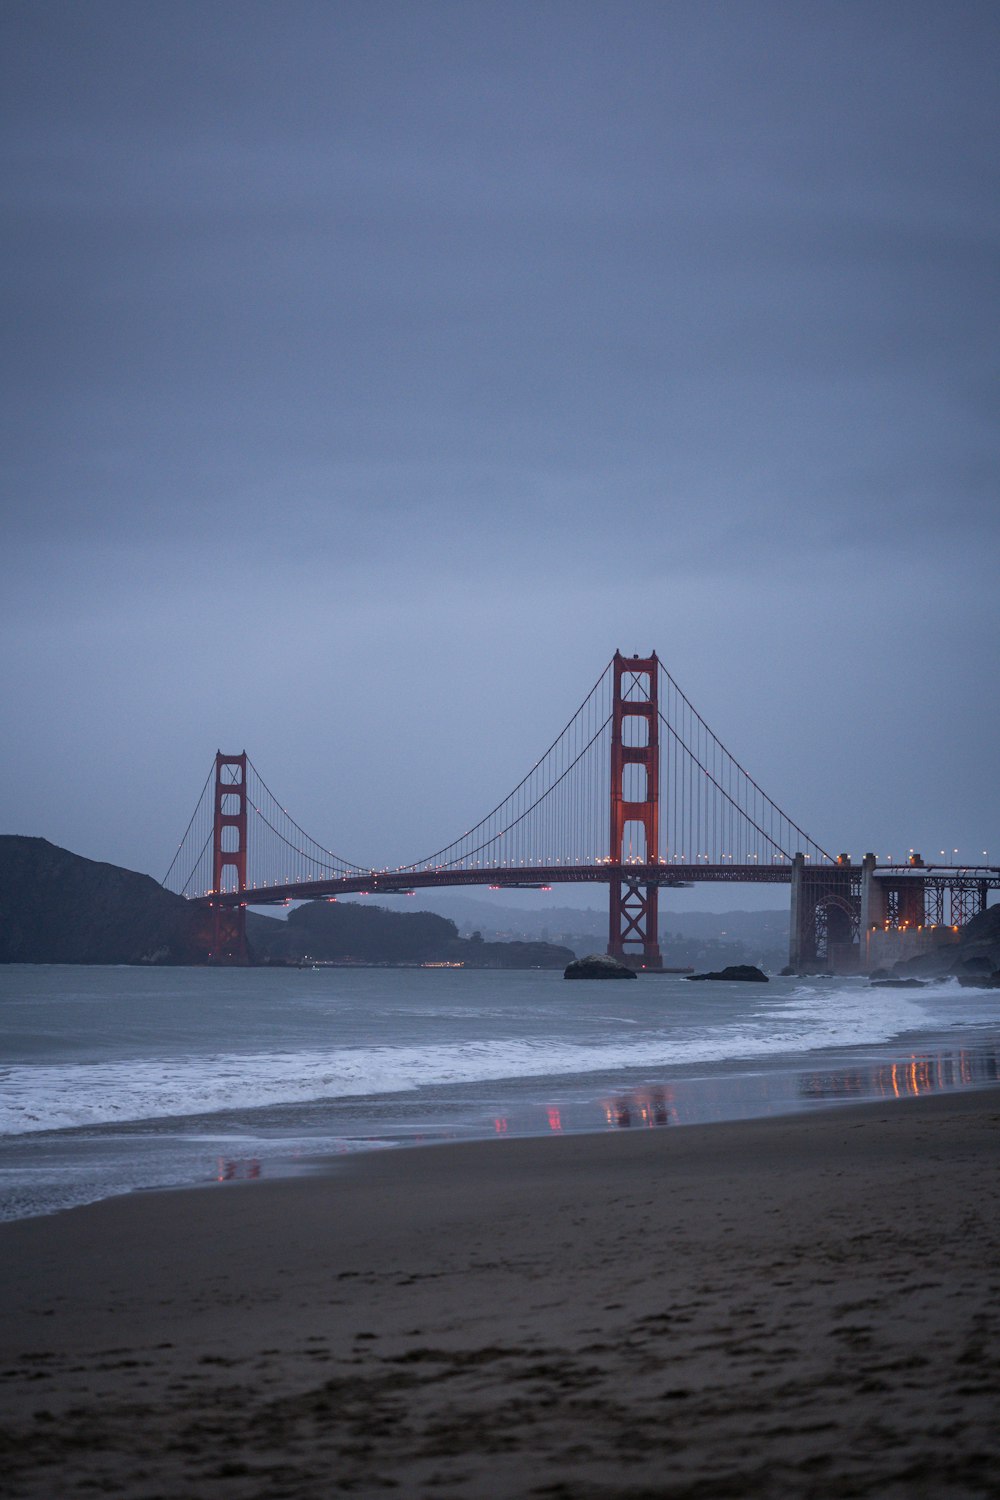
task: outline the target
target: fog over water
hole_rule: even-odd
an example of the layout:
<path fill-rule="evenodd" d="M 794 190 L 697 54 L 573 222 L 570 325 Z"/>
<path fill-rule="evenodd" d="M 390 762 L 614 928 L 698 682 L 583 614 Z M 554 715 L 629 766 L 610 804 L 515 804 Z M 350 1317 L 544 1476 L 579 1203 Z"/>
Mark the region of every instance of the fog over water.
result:
<path fill-rule="evenodd" d="M 614 651 L 658 652 L 705 718 L 761 785 L 823 846 L 836 851 L 1000 859 L 997 793 L 997 160 L 1000 15 L 987 3 L 661 3 L 251 0 L 8 0 L 0 14 L 6 388 L 0 563 L 1 831 L 29 834 L 161 877 L 169 863 L 216 749 L 246 750 L 295 819 L 328 846 L 373 866 L 413 860 L 468 827 L 513 787 L 566 721 Z"/>

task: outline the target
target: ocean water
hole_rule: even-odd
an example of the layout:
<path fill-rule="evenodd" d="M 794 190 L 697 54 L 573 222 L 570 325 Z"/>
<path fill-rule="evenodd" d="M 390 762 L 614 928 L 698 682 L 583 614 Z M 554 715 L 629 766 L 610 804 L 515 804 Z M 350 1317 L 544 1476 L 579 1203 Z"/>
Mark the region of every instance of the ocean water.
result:
<path fill-rule="evenodd" d="M 769 984 L 691 983 L 679 976 L 645 975 L 630 983 L 566 983 L 559 972 L 392 969 L 219 970 L 0 966 L 0 1218 L 47 1213 L 133 1189 L 216 1182 L 308 1169 L 332 1154 L 415 1142 L 565 1131 L 675 1126 L 995 1083 L 1000 1059 L 1000 1000 L 996 994 L 941 980 L 918 990 L 872 989 L 861 979 L 775 978 Z"/>

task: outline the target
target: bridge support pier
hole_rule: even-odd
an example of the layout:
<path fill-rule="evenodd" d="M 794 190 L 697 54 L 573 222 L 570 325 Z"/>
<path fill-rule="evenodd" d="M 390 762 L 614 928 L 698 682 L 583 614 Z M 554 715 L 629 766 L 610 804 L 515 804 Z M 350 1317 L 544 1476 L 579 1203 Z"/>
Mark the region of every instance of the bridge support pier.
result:
<path fill-rule="evenodd" d="M 655 652 L 650 658 L 626 658 L 616 651 L 613 663 L 614 683 L 611 746 L 610 827 L 610 862 L 622 872 L 614 874 L 610 885 L 609 954 L 634 968 L 661 969 L 662 961 L 658 941 L 658 886 L 628 878 L 628 860 L 650 865 L 659 861 L 659 737 L 658 692 L 659 664 Z"/>
<path fill-rule="evenodd" d="M 875 879 L 876 855 L 870 852 L 864 855 L 862 862 L 862 872 L 860 918 L 860 939 L 863 965 L 867 971 L 874 967 L 871 955 L 871 935 L 874 930 L 884 930 L 888 912 L 885 883 Z"/>
<path fill-rule="evenodd" d="M 805 927 L 803 914 L 804 902 L 804 855 L 800 852 L 793 856 L 791 882 L 788 966 L 797 972 L 801 970 L 807 947 L 809 935 Z"/>
<path fill-rule="evenodd" d="M 214 798 L 213 841 L 213 893 L 222 893 L 229 879 L 231 888 L 241 892 L 246 891 L 247 855 L 247 753 L 227 757 L 221 751 L 216 754 Z M 245 965 L 250 962 L 246 935 L 246 904 L 234 907 L 212 903 L 212 945 L 208 961 L 214 964 Z"/>

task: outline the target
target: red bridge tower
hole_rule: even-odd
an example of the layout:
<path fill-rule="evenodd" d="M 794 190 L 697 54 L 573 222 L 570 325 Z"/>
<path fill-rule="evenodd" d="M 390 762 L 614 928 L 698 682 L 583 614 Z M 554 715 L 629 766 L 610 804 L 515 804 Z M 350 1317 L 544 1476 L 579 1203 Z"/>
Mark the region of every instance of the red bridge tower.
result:
<path fill-rule="evenodd" d="M 610 821 L 610 862 L 623 870 L 610 883 L 610 925 L 608 953 L 635 968 L 661 968 L 662 962 L 658 941 L 658 885 L 626 874 L 629 862 L 644 865 L 659 863 L 659 728 L 658 693 L 659 664 L 655 652 L 648 658 L 626 658 L 616 651 L 613 663 L 614 681 L 611 750 Z"/>
<path fill-rule="evenodd" d="M 216 754 L 214 800 L 212 893 L 223 892 L 229 879 L 229 888 L 242 892 L 246 889 L 247 861 L 247 757 L 245 751 L 238 755 L 224 755 L 221 751 Z M 213 903 L 211 963 L 244 965 L 249 962 L 246 936 L 246 904 L 233 907 Z"/>

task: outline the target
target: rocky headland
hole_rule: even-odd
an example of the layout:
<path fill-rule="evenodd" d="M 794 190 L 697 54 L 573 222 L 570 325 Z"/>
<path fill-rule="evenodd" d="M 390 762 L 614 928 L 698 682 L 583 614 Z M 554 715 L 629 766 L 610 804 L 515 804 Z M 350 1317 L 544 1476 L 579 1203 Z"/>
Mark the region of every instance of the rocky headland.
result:
<path fill-rule="evenodd" d="M 197 914 L 183 898 L 167 891 L 150 876 L 79 856 L 42 838 L 0 834 L 0 963 L 126 964 L 189 964 L 203 962 L 206 951 L 198 930 Z"/>
<path fill-rule="evenodd" d="M 957 945 L 940 946 L 909 960 L 898 961 L 893 967 L 893 977 L 941 977 L 952 975 L 962 980 L 981 983 L 985 987 L 1000 987 L 1000 915 L 1000 904 L 996 904 L 975 915 L 961 930 Z"/>

